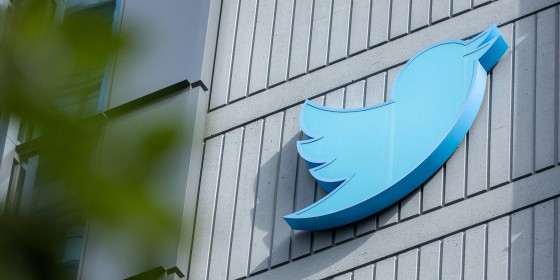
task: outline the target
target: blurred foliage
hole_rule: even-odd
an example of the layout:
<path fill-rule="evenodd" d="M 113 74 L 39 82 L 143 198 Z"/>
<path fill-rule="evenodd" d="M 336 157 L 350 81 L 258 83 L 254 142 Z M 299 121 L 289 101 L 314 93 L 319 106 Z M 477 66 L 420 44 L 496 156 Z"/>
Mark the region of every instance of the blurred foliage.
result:
<path fill-rule="evenodd" d="M 124 225 L 137 234 L 138 241 L 149 250 L 158 246 L 157 240 L 177 231 L 177 224 L 164 207 L 153 199 L 153 189 L 160 186 L 149 186 L 165 154 L 177 144 L 178 134 L 174 127 L 154 128 L 146 127 L 140 139 L 133 145 L 125 141 L 108 141 L 103 134 L 108 121 L 102 115 L 93 114 L 90 106 L 92 93 L 99 89 L 100 84 L 96 82 L 88 84 L 87 74 L 92 72 L 103 73 L 112 54 L 126 46 L 123 41 L 112 34 L 111 22 L 95 13 L 82 13 L 78 16 L 67 17 L 60 23 L 55 22 L 51 1 L 26 0 L 12 2 L 9 8 L 1 8 L 0 15 L 0 113 L 17 117 L 33 125 L 33 136 L 28 143 L 22 144 L 31 147 L 33 157 L 39 155 L 39 169 L 37 182 L 41 195 L 47 194 L 51 202 L 47 208 L 37 208 L 30 212 L 4 215 L 0 221 L 0 279 L 54 279 L 75 278 L 77 275 L 65 275 L 61 262 L 65 230 L 76 225 L 85 226 L 87 220 L 94 220 L 110 228 L 118 229 Z M 100 171 L 100 153 L 108 145 L 112 151 L 123 150 L 127 153 L 111 155 Z"/>

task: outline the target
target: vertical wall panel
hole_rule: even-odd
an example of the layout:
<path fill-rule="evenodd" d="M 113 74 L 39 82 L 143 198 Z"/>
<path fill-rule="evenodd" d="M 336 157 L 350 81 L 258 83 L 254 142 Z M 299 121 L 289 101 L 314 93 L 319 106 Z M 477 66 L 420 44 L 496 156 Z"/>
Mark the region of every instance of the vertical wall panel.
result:
<path fill-rule="evenodd" d="M 293 231 L 292 250 L 292 256 L 291 254 L 292 259 L 296 259 L 306 255 L 310 253 L 311 251 L 311 232 L 309 231 L 305 231 L 295 230 Z"/>
<path fill-rule="evenodd" d="M 277 1 L 276 13 L 274 26 L 272 48 L 269 75 L 269 86 L 277 84 L 286 80 L 288 68 L 288 60 L 290 44 L 292 23 L 293 10 L 294 0 L 283 0 Z"/>
<path fill-rule="evenodd" d="M 492 221 L 488 223 L 488 238 L 487 261 L 487 279 L 503 280 L 508 279 L 508 263 L 509 241 L 509 216 L 508 216 Z"/>
<path fill-rule="evenodd" d="M 467 230 L 465 236 L 465 244 L 464 267 L 464 280 L 475 280 L 484 279 L 485 272 L 486 268 L 485 266 L 486 260 L 486 236 L 487 226 L 484 224 Z"/>
<path fill-rule="evenodd" d="M 453 13 L 454 15 L 468 10 L 470 9 L 471 1 L 472 0 L 453 0 L 452 9 L 453 7 Z"/>
<path fill-rule="evenodd" d="M 330 39 L 329 58 L 329 63 L 331 63 L 346 57 L 348 53 L 348 46 L 349 30 L 350 20 L 351 4 L 351 0 L 333 0 L 332 16 L 331 29 Z"/>
<path fill-rule="evenodd" d="M 442 265 L 441 272 L 441 279 L 444 280 L 457 279 L 461 279 L 462 271 L 463 242 L 463 237 L 464 233 L 462 232 L 446 238 L 443 241 L 442 261 L 441 264 Z"/>
<path fill-rule="evenodd" d="M 445 166 L 445 204 L 447 204 L 464 198 L 465 187 L 466 147 L 466 140 L 464 139 L 446 163 Z"/>
<path fill-rule="evenodd" d="M 443 202 L 444 174 L 444 170 L 442 166 L 430 179 L 429 178 L 422 188 L 422 203 L 423 203 L 422 207 L 423 211 L 427 211 L 443 206 Z"/>
<path fill-rule="evenodd" d="M 411 20 L 410 27 L 411 31 L 427 26 L 429 24 L 430 4 L 430 0 L 411 0 Z"/>
<path fill-rule="evenodd" d="M 271 264 L 272 266 L 289 261 L 289 256 L 290 240 L 292 231 L 288 224 L 284 221 L 283 216 L 293 212 L 296 177 L 297 162 L 299 156 L 296 149 L 296 143 L 299 138 L 299 118 L 300 106 L 287 109 L 285 113 L 284 126 L 282 141 L 280 161 L 280 167 L 278 177 L 278 182 L 276 203 L 275 222 L 273 236 L 273 244 Z"/>
<path fill-rule="evenodd" d="M 555 146 L 555 119 L 556 71 L 557 63 L 552 59 L 556 54 L 556 13 L 556 9 L 549 9 L 537 14 L 537 34 L 536 89 L 536 105 L 535 168 L 537 170 L 553 165 L 555 162 L 555 156 L 554 152 Z"/>
<path fill-rule="evenodd" d="M 490 140 L 490 188 L 508 181 L 510 176 L 510 140 L 511 118 L 511 87 L 513 54 L 512 49 L 514 48 L 512 36 L 513 32 L 513 25 L 511 24 L 501 28 L 500 30 L 509 48 L 492 71 L 491 107 Z"/>
<path fill-rule="evenodd" d="M 373 280 L 375 266 L 373 265 L 369 265 L 358 269 L 353 272 L 353 280 Z"/>
<path fill-rule="evenodd" d="M 419 276 L 419 280 L 428 280 L 439 279 L 440 271 L 440 261 L 441 245 L 441 241 L 438 240 L 429 244 L 422 246 L 420 250 L 420 259 Z"/>
<path fill-rule="evenodd" d="M 293 27 L 291 45 L 291 56 L 289 70 L 289 77 L 295 77 L 306 73 L 307 69 L 308 53 L 310 36 L 311 20 L 313 5 L 313 0 L 296 0 L 295 5 L 294 22 Z"/>
<path fill-rule="evenodd" d="M 383 72 L 371 77 L 366 80 L 365 106 L 370 106 L 376 104 L 384 103 L 385 85 L 386 77 L 386 73 Z"/>
<path fill-rule="evenodd" d="M 395 257 L 390 257 L 390 258 L 377 262 L 375 271 L 375 275 L 374 279 L 377 280 L 394 280 L 396 275 L 396 266 L 397 258 Z"/>
<path fill-rule="evenodd" d="M 251 59 L 255 20 L 257 5 L 257 0 L 241 0 L 239 15 L 233 62 L 230 88 L 228 101 L 230 102 L 246 96 L 248 89 L 249 70 Z"/>
<path fill-rule="evenodd" d="M 333 245 L 334 234 L 334 230 L 332 229 L 326 229 L 324 230 L 319 230 L 313 231 L 313 251 L 317 251 L 322 250 L 329 247 Z M 325 192 L 323 191 L 317 186 L 316 193 L 316 197 L 323 197 L 325 196 Z M 315 199 L 319 201 L 319 198 Z"/>
<path fill-rule="evenodd" d="M 331 10 L 332 0 L 314 0 L 314 4 L 312 28 L 309 59 L 309 71 L 327 65 L 328 48 L 330 27 L 331 15 Z"/>
<path fill-rule="evenodd" d="M 255 35 L 249 85 L 249 94 L 266 88 L 269 65 L 269 58 L 271 50 L 273 25 L 276 1 L 274 0 L 260 0 L 258 3 L 258 9 L 257 20 L 255 28 Z"/>
<path fill-rule="evenodd" d="M 195 224 L 191 263 L 190 266 L 190 277 L 194 279 L 206 279 L 208 268 L 208 264 L 210 256 L 210 252 L 216 197 L 216 193 L 218 190 L 218 179 L 221 162 L 221 158 L 223 142 L 223 136 L 219 136 L 206 141 L 203 163 L 203 171 L 200 184 L 198 201 L 197 206 L 197 218 Z"/>
<path fill-rule="evenodd" d="M 369 15 L 371 10 L 370 5 L 371 0 L 353 0 L 352 4 L 351 21 L 350 43 L 349 52 L 351 54 L 367 49 L 368 45 L 369 19 Z"/>
<path fill-rule="evenodd" d="M 420 214 L 421 206 L 421 188 L 417 188 L 417 189 L 407 196 L 405 198 L 401 199 L 400 206 L 400 213 L 399 218 L 402 220 L 414 217 Z"/>
<path fill-rule="evenodd" d="M 261 141 L 263 125 L 263 121 L 260 120 L 247 125 L 244 130 L 244 137 L 242 150 L 240 171 L 235 213 L 234 224 L 232 239 L 232 249 L 230 253 L 229 266 L 229 278 L 239 278 L 247 275 L 251 245 L 251 236 L 253 224 L 253 217 L 257 185 L 257 177 L 261 146 Z"/>
<path fill-rule="evenodd" d="M 534 207 L 534 257 L 534 279 L 554 279 L 554 249 L 555 223 L 553 222 L 555 217 L 554 211 L 555 211 L 555 200 L 551 200 L 544 203 L 542 203 Z"/>
<path fill-rule="evenodd" d="M 467 173 L 467 196 L 468 196 L 478 193 L 487 189 L 488 147 L 489 139 L 488 139 L 489 105 L 489 97 L 490 81 L 487 81 L 486 92 L 479 111 L 473 124 L 468 133 L 468 150 Z"/>
<path fill-rule="evenodd" d="M 535 16 L 531 16 L 520 20 L 516 23 L 515 32 L 514 92 L 513 101 L 513 166 L 512 175 L 514 179 L 528 174 L 533 171 L 534 157 L 533 151 L 534 147 L 534 125 L 535 77 L 534 73 L 535 69 L 535 43 L 536 39 L 535 32 Z"/>
<path fill-rule="evenodd" d="M 511 215 L 511 234 L 510 238 L 511 246 L 511 256 L 510 279 L 513 280 L 532 279 L 533 259 L 532 253 L 533 249 L 532 239 L 533 241 L 533 208 L 529 208 Z"/>
<path fill-rule="evenodd" d="M 398 202 L 381 211 L 377 214 L 378 218 L 378 224 L 379 228 L 385 227 L 393 224 L 397 222 L 398 221 L 398 217 L 399 211 Z"/>
<path fill-rule="evenodd" d="M 419 249 L 414 249 L 398 255 L 398 262 L 397 279 L 417 280 L 418 271 L 418 259 Z"/>
<path fill-rule="evenodd" d="M 274 222 L 273 220 L 274 202 L 277 180 L 277 175 L 279 159 L 279 153 L 283 121 L 283 113 L 278 113 L 268 117 L 265 120 L 259 172 L 258 177 L 257 199 L 256 203 L 252 242 L 251 255 L 250 272 L 254 273 L 269 267 L 269 256 L 271 248 L 272 231 Z"/>
<path fill-rule="evenodd" d="M 222 2 L 222 7 L 221 14 L 219 35 L 217 43 L 213 80 L 211 89 L 210 108 L 214 108 L 226 104 L 227 102 L 233 53 L 235 38 L 235 33 L 237 24 L 238 8 L 238 0 L 228 1 Z"/>
<path fill-rule="evenodd" d="M 226 133 L 224 143 L 221 172 L 219 182 L 215 224 L 213 231 L 210 260 L 209 279 L 225 279 L 227 276 L 228 261 L 230 249 L 230 239 L 232 230 L 238 179 L 238 172 L 240 157 L 243 129 L 240 128 L 233 131 Z"/>
<path fill-rule="evenodd" d="M 399 36 L 407 34 L 408 30 L 409 20 L 409 8 L 410 0 L 392 0 L 391 12 L 390 35 L 391 38 L 399 37 Z"/>
<path fill-rule="evenodd" d="M 369 46 L 372 47 L 385 42 L 388 40 L 389 15 L 390 9 L 390 0 L 372 0 L 371 9 L 370 31 L 370 35 Z"/>
<path fill-rule="evenodd" d="M 377 227 L 377 215 L 372 215 L 357 222 L 356 229 L 356 235 L 358 236 L 372 231 L 376 229 Z"/>
<path fill-rule="evenodd" d="M 432 0 L 432 22 L 435 22 L 440 21 L 449 17 L 450 13 L 451 5 L 451 0 Z"/>
<path fill-rule="evenodd" d="M 356 108 L 362 108 L 364 103 L 364 92 L 366 84 L 365 80 L 363 80 L 354 83 L 346 87 L 345 106 L 343 107 L 347 109 Z"/>

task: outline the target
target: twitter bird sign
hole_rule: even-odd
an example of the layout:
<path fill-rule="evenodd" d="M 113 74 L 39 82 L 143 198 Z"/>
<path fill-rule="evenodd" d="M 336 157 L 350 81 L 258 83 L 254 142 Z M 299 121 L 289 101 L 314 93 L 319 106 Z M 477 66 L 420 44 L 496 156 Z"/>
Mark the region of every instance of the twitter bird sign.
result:
<path fill-rule="evenodd" d="M 391 93 L 391 100 L 379 105 L 360 109 L 341 110 L 320 106 L 309 101 L 304 102 L 300 117 L 301 130 L 308 136 L 308 140 L 298 141 L 297 148 L 300 155 L 307 163 L 311 174 L 328 195 L 308 207 L 283 217 L 293 229 L 312 230 L 330 228 L 350 223 L 371 215 L 398 201 L 415 189 L 440 168 L 462 141 L 472 124 L 479 110 L 485 91 L 488 71 L 496 64 L 508 48 L 497 26 L 492 26 L 469 41 L 445 41 L 429 47 L 408 61 L 394 82 Z"/>

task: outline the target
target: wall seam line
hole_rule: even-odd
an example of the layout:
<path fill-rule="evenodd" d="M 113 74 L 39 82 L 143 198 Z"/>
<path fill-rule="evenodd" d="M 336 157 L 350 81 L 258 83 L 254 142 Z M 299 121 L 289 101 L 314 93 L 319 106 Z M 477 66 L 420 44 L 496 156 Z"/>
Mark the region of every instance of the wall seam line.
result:
<path fill-rule="evenodd" d="M 330 49 L 331 45 L 332 27 L 333 17 L 334 1 L 336 0 L 331 0 L 330 3 L 330 9 L 328 34 L 326 56 L 326 63 L 323 65 L 328 66 L 331 64 L 330 61 Z"/>
<path fill-rule="evenodd" d="M 560 72 L 559 68 L 560 54 L 560 11 L 559 13 L 560 8 L 556 5 L 555 12 L 555 49 L 556 47 L 555 56 L 555 117 L 555 145 L 554 143 L 555 151 L 554 149 L 556 159 L 554 165 L 557 166 L 560 161 L 560 141 L 559 136 L 560 116 L 560 96 L 559 98 L 560 90 Z"/>
<path fill-rule="evenodd" d="M 507 220 L 508 224 L 507 222 L 508 229 L 507 227 L 508 232 L 507 237 L 507 245 L 508 243 L 507 252 L 507 267 L 506 274 L 507 272 L 506 278 L 509 280 L 511 279 L 511 237 L 512 231 L 511 227 L 512 221 L 512 217 L 513 216 L 509 215 Z"/>
<path fill-rule="evenodd" d="M 293 0 L 291 21 L 289 45 L 287 57 L 287 67 L 284 79 L 285 80 L 281 82 L 285 82 L 289 80 L 290 80 L 291 57 L 292 53 L 293 43 L 294 28 L 295 20 L 295 13 L 297 6 L 297 0 L 295 0 L 294 2 Z"/>
<path fill-rule="evenodd" d="M 346 49 L 344 59 L 348 58 L 350 55 L 350 45 L 352 33 L 352 20 L 353 16 L 354 0 L 350 0 L 350 4 L 348 20 L 347 25 L 347 38 Z"/>
<path fill-rule="evenodd" d="M 270 35 L 270 45 L 268 54 L 267 71 L 266 77 L 265 80 L 264 90 L 265 90 L 269 89 L 270 77 L 272 57 L 272 52 L 274 45 L 274 39 L 276 28 L 277 12 L 278 0 L 275 0 L 274 10 L 273 14 L 272 25 Z M 249 95 L 253 94 L 254 93 L 250 93 Z"/>
<path fill-rule="evenodd" d="M 483 268 L 483 280 L 487 280 L 488 268 L 488 253 L 489 241 L 488 243 L 489 235 L 489 222 L 484 225 L 484 254 L 483 259 L 484 257 Z"/>
<path fill-rule="evenodd" d="M 305 74 L 307 74 L 310 72 L 309 67 L 310 63 L 311 51 L 311 44 L 313 37 L 314 16 L 315 12 L 315 1 L 317 0 L 312 0 L 311 5 L 310 25 L 309 27 L 308 38 L 307 50 L 306 61 Z"/>
<path fill-rule="evenodd" d="M 538 96 L 537 87 L 537 72 L 539 68 L 537 64 L 538 64 L 538 52 L 539 42 L 538 38 L 539 34 L 538 32 L 539 14 L 534 15 L 534 30 L 535 38 L 533 54 L 534 65 L 533 74 L 533 85 L 532 83 L 533 97 L 532 116 L 533 120 L 532 139 L 532 156 L 533 156 L 531 173 L 534 174 L 536 173 L 536 163 L 537 159 L 536 152 L 536 148 L 537 118 L 536 108 L 537 106 L 537 94 Z"/>
<path fill-rule="evenodd" d="M 486 192 L 490 190 L 491 186 L 490 187 L 491 155 L 491 145 L 492 141 L 491 137 L 492 125 L 492 114 L 493 86 L 492 88 L 493 80 L 493 71 L 491 71 L 488 76 L 488 105 L 486 133 L 487 137 L 486 142 L 486 177 L 485 184 L 486 182 L 485 190 Z"/>
<path fill-rule="evenodd" d="M 509 73 L 511 78 L 510 83 L 510 106 L 509 110 L 510 114 L 509 145 L 509 176 L 508 181 L 509 183 L 513 182 L 513 154 L 514 150 L 513 145 L 513 138 L 514 120 L 515 122 L 514 115 L 514 100 L 515 96 L 514 92 L 515 80 L 515 60 L 516 42 L 517 42 L 516 38 L 516 34 L 517 24 L 513 22 L 512 27 L 512 38 L 511 55 L 512 59 L 511 66 L 511 73 Z"/>

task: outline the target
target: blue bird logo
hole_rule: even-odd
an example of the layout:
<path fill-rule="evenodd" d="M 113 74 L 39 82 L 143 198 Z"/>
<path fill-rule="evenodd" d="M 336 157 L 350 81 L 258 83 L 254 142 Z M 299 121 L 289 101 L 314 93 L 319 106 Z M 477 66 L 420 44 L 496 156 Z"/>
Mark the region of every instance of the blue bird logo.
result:
<path fill-rule="evenodd" d="M 391 93 L 391 100 L 379 105 L 360 109 L 339 110 L 320 106 L 306 100 L 300 114 L 300 125 L 308 140 L 298 141 L 297 148 L 300 155 L 308 164 L 311 174 L 328 195 L 308 207 L 283 217 L 293 229 L 312 230 L 330 228 L 350 223 L 374 214 L 403 198 L 436 172 L 451 155 L 465 136 L 477 115 L 484 95 L 488 73 L 509 48 L 495 25 L 468 41 L 445 41 L 427 48 L 408 61 L 394 82 Z"/>

